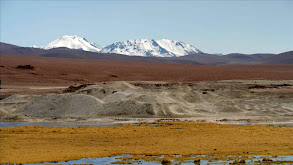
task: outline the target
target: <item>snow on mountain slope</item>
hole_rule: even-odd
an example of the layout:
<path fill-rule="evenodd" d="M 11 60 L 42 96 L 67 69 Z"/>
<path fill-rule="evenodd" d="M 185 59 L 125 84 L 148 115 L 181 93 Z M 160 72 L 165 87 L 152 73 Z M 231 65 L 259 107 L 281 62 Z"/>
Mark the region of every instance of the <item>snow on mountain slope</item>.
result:
<path fill-rule="evenodd" d="M 175 41 L 164 39 L 156 41 L 155 40 L 141 39 L 137 39 L 135 40 L 130 40 L 121 42 L 117 42 L 105 47 L 100 51 L 103 53 L 115 53 L 133 56 L 160 57 L 173 57 L 184 56 L 184 55 L 201 53 L 203 53 L 192 46 L 179 41 Z"/>
<path fill-rule="evenodd" d="M 177 56 L 182 56 L 190 54 L 195 54 L 202 53 L 202 52 L 191 45 L 187 44 L 184 43 L 180 41 L 176 41 L 164 39 L 160 40 L 155 41 L 162 47 L 168 51 L 171 52 Z"/>
<path fill-rule="evenodd" d="M 102 48 L 94 43 L 86 40 L 85 38 L 82 38 L 75 35 L 71 36 L 65 35 L 61 37 L 44 46 L 43 46 L 39 48 L 45 49 L 49 49 L 61 47 L 65 47 L 71 49 L 80 49 L 86 51 L 99 52 Z"/>
<path fill-rule="evenodd" d="M 169 52 L 165 49 L 158 45 L 158 44 L 155 40 L 141 39 L 137 39 L 135 40 L 130 40 L 121 42 L 117 42 L 103 48 L 101 52 L 104 53 L 114 53 L 127 55 L 132 56 L 145 56 L 149 57 L 153 56 L 162 57 L 170 57 L 175 56 L 173 53 Z"/>

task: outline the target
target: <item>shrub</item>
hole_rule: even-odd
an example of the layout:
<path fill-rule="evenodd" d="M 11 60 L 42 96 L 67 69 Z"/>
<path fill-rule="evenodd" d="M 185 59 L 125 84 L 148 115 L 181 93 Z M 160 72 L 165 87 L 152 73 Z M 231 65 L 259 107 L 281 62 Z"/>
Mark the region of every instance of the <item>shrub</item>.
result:
<path fill-rule="evenodd" d="M 35 67 L 31 65 L 19 65 L 15 68 L 20 69 L 33 70 L 34 70 Z"/>

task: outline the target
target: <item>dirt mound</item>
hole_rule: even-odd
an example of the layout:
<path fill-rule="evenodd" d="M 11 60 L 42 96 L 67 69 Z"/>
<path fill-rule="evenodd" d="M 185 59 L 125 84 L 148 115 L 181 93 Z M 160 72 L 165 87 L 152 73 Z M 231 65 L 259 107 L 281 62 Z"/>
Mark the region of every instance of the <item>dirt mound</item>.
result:
<path fill-rule="evenodd" d="M 42 118 L 43 117 L 47 118 L 48 117 L 94 117 L 97 115 L 97 111 L 101 108 L 102 101 L 94 97 L 87 95 L 78 94 L 68 95 L 62 94 L 58 95 L 54 94 L 53 95 L 41 96 L 30 102 L 26 104 L 22 107 L 15 111 L 14 113 L 19 113 L 25 115 L 25 116 L 38 117 Z"/>
<path fill-rule="evenodd" d="M 0 101 L 0 109 L 4 111 L 9 113 L 13 113 L 16 110 L 21 107 L 28 102 L 32 100 L 36 97 L 39 97 L 35 95 L 24 95 L 14 94 L 16 95 L 12 95 Z"/>
<path fill-rule="evenodd" d="M 99 111 L 99 113 L 98 114 L 102 116 L 124 116 L 143 117 L 148 117 L 155 116 L 155 110 L 151 103 L 147 103 L 139 102 L 134 100 L 127 100 L 123 101 L 118 101 L 110 103 L 105 104 L 103 107 L 104 108 L 103 111 Z"/>

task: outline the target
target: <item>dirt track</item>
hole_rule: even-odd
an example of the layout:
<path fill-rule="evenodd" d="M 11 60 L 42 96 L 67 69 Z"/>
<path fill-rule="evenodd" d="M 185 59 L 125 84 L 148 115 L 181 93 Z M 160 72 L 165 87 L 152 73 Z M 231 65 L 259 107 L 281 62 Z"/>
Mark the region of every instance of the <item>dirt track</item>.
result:
<path fill-rule="evenodd" d="M 0 55 L 1 77 L 3 87 L 12 86 L 68 86 L 77 83 L 112 81 L 156 81 L 179 82 L 205 81 L 242 79 L 257 80 L 267 79 L 272 80 L 293 80 L 293 65 L 248 65 L 226 66 L 189 65 L 179 64 L 148 63 L 138 62 L 107 61 L 99 60 L 72 59 L 58 58 L 33 57 L 27 56 L 4 55 Z M 17 65 L 29 65 L 35 66 L 35 70 L 23 69 L 17 69 Z"/>

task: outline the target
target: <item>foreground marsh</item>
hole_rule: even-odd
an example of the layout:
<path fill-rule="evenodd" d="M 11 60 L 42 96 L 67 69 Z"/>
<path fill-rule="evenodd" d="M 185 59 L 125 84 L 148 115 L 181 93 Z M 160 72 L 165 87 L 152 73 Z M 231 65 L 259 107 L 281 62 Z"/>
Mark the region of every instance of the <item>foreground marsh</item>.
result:
<path fill-rule="evenodd" d="M 123 154 L 142 155 L 201 155 L 213 154 L 224 155 L 293 155 L 293 127 L 255 126 L 246 126 L 224 125 L 213 123 L 187 122 L 165 122 L 161 123 L 157 123 L 153 126 L 145 125 L 138 126 L 128 125 L 113 127 L 40 127 L 36 126 L 16 127 L 2 127 L 0 137 L 0 163 L 31 163 L 74 160 L 90 157 L 102 157 L 119 155 Z"/>

